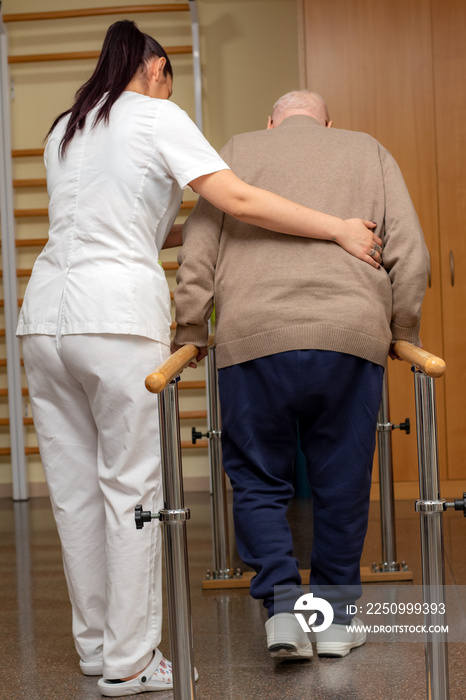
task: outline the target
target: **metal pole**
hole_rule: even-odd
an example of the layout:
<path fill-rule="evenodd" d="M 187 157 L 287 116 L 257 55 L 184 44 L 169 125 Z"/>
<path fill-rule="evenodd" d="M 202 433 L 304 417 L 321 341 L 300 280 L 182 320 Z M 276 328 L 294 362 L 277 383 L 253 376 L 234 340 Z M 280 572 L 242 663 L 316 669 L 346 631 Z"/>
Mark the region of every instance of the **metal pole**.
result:
<path fill-rule="evenodd" d="M 191 28 L 192 36 L 193 58 L 194 85 L 195 97 L 195 107 L 196 123 L 201 132 L 203 129 L 202 104 L 202 82 L 201 75 L 200 52 L 199 24 L 196 0 L 189 0 L 189 6 L 191 17 Z"/>
<path fill-rule="evenodd" d="M 7 37 L 2 17 L 0 12 L 0 197 L 4 304 L 8 391 L 13 500 L 26 500 L 28 496 L 24 442 L 23 413 L 23 403 L 21 387 L 20 350 L 16 332 L 18 306 L 16 272 L 15 238 L 11 154 L 10 101 L 10 90 L 8 68 Z"/>
<path fill-rule="evenodd" d="M 214 346 L 208 350 L 206 381 L 208 425 L 209 425 L 208 440 L 209 459 L 211 472 L 212 506 L 214 570 L 210 573 L 209 577 L 217 579 L 227 579 L 231 577 L 228 528 L 227 509 L 226 481 L 222 463 L 221 438 L 221 425 L 216 356 L 216 351 Z"/>
<path fill-rule="evenodd" d="M 394 499 L 392 453 L 391 435 L 392 427 L 389 416 L 388 387 L 387 371 L 385 370 L 381 404 L 378 417 L 377 432 L 377 438 L 379 469 L 380 508 L 381 524 L 382 556 L 382 566 L 384 570 L 393 571 L 398 569 L 396 553 L 395 512 Z"/>
<path fill-rule="evenodd" d="M 186 528 L 186 521 L 190 518 L 189 509 L 184 507 L 184 493 L 183 489 L 177 381 L 173 381 L 158 395 L 161 444 L 164 507 L 160 512 L 159 516 L 164 525 L 165 556 L 167 580 L 168 611 L 170 634 L 170 645 L 173 668 L 173 682 L 174 700 L 195 700 L 192 626 Z"/>
<path fill-rule="evenodd" d="M 220 418 L 216 356 L 215 348 L 210 348 L 206 360 L 206 384 L 208 428 L 208 449 L 211 474 L 213 534 L 213 571 L 207 573 L 207 578 L 226 579 L 231 577 L 228 530 L 226 486 L 226 482 L 222 464 Z M 203 130 L 202 99 L 202 81 L 200 53 L 199 21 L 196 0 L 189 0 L 192 36 L 196 124 L 201 131 Z"/>
<path fill-rule="evenodd" d="M 420 495 L 420 499 L 416 503 L 416 511 L 420 513 L 423 592 L 423 599 L 428 612 L 425 617 L 426 625 L 446 626 L 446 615 L 434 613 L 441 605 L 445 606 L 445 587 L 443 529 L 443 513 L 446 502 L 440 498 L 440 484 L 438 458 L 436 403 L 434 379 L 415 368 L 415 386 Z M 425 647 L 426 663 L 426 684 L 427 698 L 434 700 L 449 700 L 449 681 L 447 635 L 442 631 L 426 635 Z"/>

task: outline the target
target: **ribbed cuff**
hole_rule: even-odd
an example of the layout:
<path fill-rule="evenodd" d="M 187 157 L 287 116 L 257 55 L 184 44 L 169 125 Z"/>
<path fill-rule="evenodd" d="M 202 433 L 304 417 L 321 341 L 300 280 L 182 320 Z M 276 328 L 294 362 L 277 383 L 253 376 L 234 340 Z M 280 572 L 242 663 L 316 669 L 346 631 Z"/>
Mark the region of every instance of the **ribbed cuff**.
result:
<path fill-rule="evenodd" d="M 419 335 L 420 327 L 420 323 L 413 327 L 408 328 L 399 326 L 392 322 L 391 326 L 392 338 L 392 342 L 396 342 L 398 340 L 404 340 L 413 344 L 418 345 L 420 341 Z"/>
<path fill-rule="evenodd" d="M 174 343 L 179 346 L 190 344 L 192 344 L 199 348 L 206 346 L 208 341 L 208 328 L 207 324 L 204 326 L 197 326 L 191 325 L 185 326 L 178 323 L 174 339 Z"/>

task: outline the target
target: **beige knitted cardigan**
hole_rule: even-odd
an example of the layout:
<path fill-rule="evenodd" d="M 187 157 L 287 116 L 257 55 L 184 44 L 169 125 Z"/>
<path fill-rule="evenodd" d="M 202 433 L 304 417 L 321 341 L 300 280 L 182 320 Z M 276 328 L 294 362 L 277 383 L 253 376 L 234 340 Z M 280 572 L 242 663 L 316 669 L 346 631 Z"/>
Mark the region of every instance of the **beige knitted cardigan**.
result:
<path fill-rule="evenodd" d="M 421 310 L 428 270 L 428 255 L 420 225 L 401 173 L 392 156 L 374 139 L 366 134 L 324 127 L 311 117 L 297 115 L 286 118 L 278 128 L 239 135 L 230 140 L 222 152 L 223 157 L 237 175 L 249 183 L 270 190 L 299 203 L 343 218 L 360 217 L 377 222 L 377 233 L 383 240 L 384 268 L 376 269 L 350 255 L 334 242 L 320 241 L 284 235 L 241 223 L 200 199 L 185 226 L 175 296 L 177 328 L 175 342 L 180 345 L 191 343 L 201 346 L 206 345 L 207 325 L 215 300 L 217 359 L 219 368 L 267 355 L 298 349 L 322 349 L 352 354 L 384 366 L 391 340 L 418 342 Z"/>

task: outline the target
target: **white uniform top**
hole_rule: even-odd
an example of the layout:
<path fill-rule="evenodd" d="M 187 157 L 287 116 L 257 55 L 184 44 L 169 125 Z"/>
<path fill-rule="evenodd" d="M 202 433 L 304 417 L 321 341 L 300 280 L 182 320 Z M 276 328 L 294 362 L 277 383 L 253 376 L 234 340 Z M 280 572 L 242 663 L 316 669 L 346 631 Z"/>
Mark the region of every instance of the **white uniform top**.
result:
<path fill-rule="evenodd" d="M 58 151 L 68 118 L 62 119 L 49 137 L 45 151 L 49 204 L 49 240 L 37 259 L 26 291 L 17 329 L 17 335 L 104 333 L 141 335 L 169 345 L 170 339 L 170 298 L 164 271 L 158 263 L 159 252 L 178 212 L 184 188 L 197 177 L 228 168 L 187 115 L 175 103 L 125 91 L 111 109 L 109 125 L 101 123 L 91 129 L 97 108 L 87 116 L 84 130 L 76 132 L 67 149 L 64 159 L 60 160 Z"/>

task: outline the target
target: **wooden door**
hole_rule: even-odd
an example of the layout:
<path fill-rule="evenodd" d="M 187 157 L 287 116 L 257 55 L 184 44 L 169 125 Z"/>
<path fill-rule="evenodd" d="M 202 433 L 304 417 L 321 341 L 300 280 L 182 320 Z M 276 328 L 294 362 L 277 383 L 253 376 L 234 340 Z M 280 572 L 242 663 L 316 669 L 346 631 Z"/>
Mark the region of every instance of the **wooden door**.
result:
<path fill-rule="evenodd" d="M 466 354 L 466 173 L 465 169 L 466 151 L 466 3 L 462 0 L 433 0 L 433 34 L 436 126 L 438 171 L 440 240 L 445 352 L 445 359 L 447 364 L 446 383 L 446 419 L 448 454 L 448 479 L 464 479 L 466 472 L 466 368 L 464 362 Z M 462 487 L 457 496 L 461 496 Z"/>
<path fill-rule="evenodd" d="M 431 0 L 302 0 L 302 69 L 304 86 L 321 94 L 327 101 L 334 126 L 370 133 L 391 151 L 400 166 L 421 222 L 431 257 L 431 277 L 424 304 L 421 336 L 425 348 L 441 356 L 443 352 L 439 245 L 433 69 Z M 406 363 L 389 361 L 390 419 L 397 424 L 408 415 L 415 424 L 414 395 L 412 373 Z M 396 430 L 393 434 L 394 481 L 403 482 L 418 482 L 416 432 L 409 437 Z M 444 394 L 442 381 L 437 383 L 440 454 L 445 454 L 444 427 Z M 441 459 L 442 477 L 446 476 L 445 458 Z"/>

